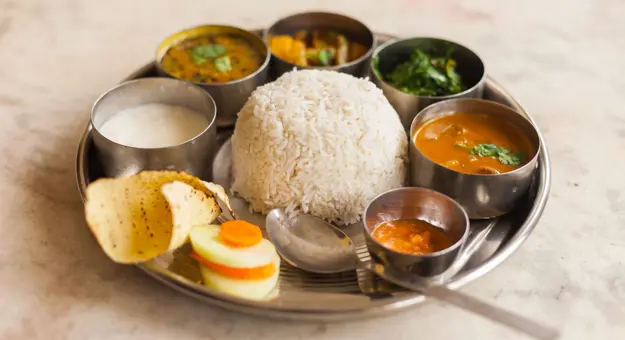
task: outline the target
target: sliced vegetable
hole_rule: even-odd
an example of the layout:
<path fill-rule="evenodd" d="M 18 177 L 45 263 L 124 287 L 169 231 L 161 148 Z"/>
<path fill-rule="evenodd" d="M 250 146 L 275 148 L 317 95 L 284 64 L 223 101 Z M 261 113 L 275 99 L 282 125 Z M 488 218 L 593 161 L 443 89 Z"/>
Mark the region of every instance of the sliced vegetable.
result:
<path fill-rule="evenodd" d="M 345 36 L 343 35 L 337 35 L 336 39 L 337 43 L 337 47 L 336 60 L 337 64 L 344 64 L 348 62 L 349 50 L 349 42 Z"/>
<path fill-rule="evenodd" d="M 312 31 L 310 35 L 308 31 L 302 30 L 297 32 L 293 36 L 287 35 L 279 35 L 275 36 L 270 39 L 270 47 L 273 54 L 278 57 L 284 60 L 299 66 L 334 66 L 344 64 L 357 59 L 366 53 L 367 47 L 361 44 L 351 41 L 345 36 L 333 31 Z"/>
<path fill-rule="evenodd" d="M 272 276 L 276 273 L 277 269 L 273 262 L 261 267 L 249 268 L 235 268 L 226 266 L 212 262 L 193 252 L 190 256 L 201 264 L 209 268 L 219 274 L 230 278 L 246 280 L 261 280 L 266 279 Z"/>
<path fill-rule="evenodd" d="M 251 268 L 264 266 L 272 262 L 277 253 L 272 243 L 265 239 L 253 246 L 249 247 L 234 247 L 224 243 L 220 237 L 221 225 L 200 225 L 193 228 L 189 236 L 193 250 L 204 258 L 218 264 L 234 268 Z"/>
<path fill-rule="evenodd" d="M 250 247 L 259 243 L 262 239 L 262 232 L 258 226 L 242 220 L 232 220 L 222 224 L 220 230 L 220 237 L 222 242 L 233 247 Z"/>

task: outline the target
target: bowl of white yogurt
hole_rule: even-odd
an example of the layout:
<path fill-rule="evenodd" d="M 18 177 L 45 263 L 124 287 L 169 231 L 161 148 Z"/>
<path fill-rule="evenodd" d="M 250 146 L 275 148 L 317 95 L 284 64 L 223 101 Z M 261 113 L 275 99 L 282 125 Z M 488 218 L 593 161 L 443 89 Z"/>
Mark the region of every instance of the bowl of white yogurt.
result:
<path fill-rule="evenodd" d="M 113 177 L 131 175 L 143 170 L 180 170 L 205 179 L 211 179 L 210 166 L 216 150 L 216 106 L 212 97 L 200 87 L 184 81 L 170 78 L 143 78 L 122 83 L 103 94 L 94 104 L 91 114 L 91 124 L 93 131 L 93 140 L 106 177 Z"/>

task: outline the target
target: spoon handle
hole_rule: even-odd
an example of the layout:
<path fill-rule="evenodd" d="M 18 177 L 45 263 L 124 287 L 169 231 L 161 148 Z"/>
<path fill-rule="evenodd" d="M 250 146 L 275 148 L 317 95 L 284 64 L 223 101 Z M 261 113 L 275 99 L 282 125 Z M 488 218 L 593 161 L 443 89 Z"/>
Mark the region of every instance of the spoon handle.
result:
<path fill-rule="evenodd" d="M 429 286 L 411 278 L 399 279 L 389 268 L 385 268 L 381 265 L 364 264 L 366 267 L 380 276 L 384 279 L 404 288 L 422 293 L 423 295 L 447 302 L 458 307 L 477 314 L 504 325 L 517 330 L 537 339 L 544 340 L 551 340 L 559 338 L 559 334 L 556 330 L 520 315 L 511 312 L 499 307 L 487 303 L 469 295 L 449 289 L 444 286 Z"/>
<path fill-rule="evenodd" d="M 469 236 L 459 255 L 450 268 L 440 275 L 442 282 L 446 282 L 461 271 L 475 253 L 479 251 L 480 247 L 485 243 L 487 237 L 495 226 L 499 218 L 495 218 L 490 220 L 477 222 L 473 221 L 471 225 L 471 231 Z"/>
<path fill-rule="evenodd" d="M 469 295 L 440 286 L 428 288 L 424 290 L 420 290 L 424 295 L 436 298 L 477 314 L 481 315 L 494 321 L 524 333 L 537 339 L 546 340 L 550 340 L 557 339 L 559 335 L 558 331 L 527 318 L 504 309 L 484 302 L 476 298 Z"/>

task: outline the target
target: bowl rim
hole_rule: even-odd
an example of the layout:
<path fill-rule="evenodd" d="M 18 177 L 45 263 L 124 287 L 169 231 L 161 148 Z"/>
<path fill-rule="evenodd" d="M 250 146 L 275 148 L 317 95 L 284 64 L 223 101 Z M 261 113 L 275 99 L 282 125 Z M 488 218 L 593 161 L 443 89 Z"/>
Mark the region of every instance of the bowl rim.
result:
<path fill-rule="evenodd" d="M 156 49 L 156 54 L 155 63 L 156 67 L 170 77 L 180 80 L 202 87 L 216 87 L 237 84 L 253 78 L 268 68 L 272 55 L 269 46 L 262 37 L 250 31 L 237 26 L 221 24 L 204 24 L 183 29 L 167 35 L 160 43 Z M 210 35 L 210 33 L 201 34 L 191 37 L 186 37 L 178 41 L 165 44 L 165 42 L 176 35 L 191 31 L 205 29 L 209 29 L 210 28 L 223 28 L 236 31 L 245 39 L 251 39 L 259 41 L 264 48 L 265 57 L 261 65 L 252 73 L 244 77 L 227 82 L 215 83 L 206 83 L 187 80 L 174 76 L 162 67 L 162 60 L 166 53 L 175 45 L 179 44 L 184 41 L 201 36 Z"/>
<path fill-rule="evenodd" d="M 200 87 L 192 83 L 176 78 L 154 77 L 145 77 L 122 82 L 109 89 L 98 97 L 91 108 L 89 123 L 93 131 L 108 142 L 116 146 L 136 150 L 153 151 L 166 150 L 179 147 L 191 143 L 207 133 L 210 129 L 214 127 L 217 119 L 217 107 L 214 98 Z M 212 119 L 207 119 L 207 124 L 205 128 L 197 134 L 190 138 L 178 144 L 162 147 L 139 147 L 122 144 L 115 141 L 103 134 L 94 122 L 96 111 L 101 104 L 103 100 L 113 95 L 122 88 L 136 83 L 145 82 L 151 82 L 155 81 L 176 82 L 184 84 L 197 91 L 203 96 L 208 99 L 213 111 Z M 172 104 L 164 104 L 168 105 Z"/>
<path fill-rule="evenodd" d="M 412 121 L 409 133 L 409 141 L 411 145 L 419 154 L 432 163 L 438 168 L 453 172 L 460 175 L 479 178 L 491 178 L 507 176 L 512 176 L 529 168 L 536 167 L 540 152 L 541 146 L 541 141 L 536 127 L 526 118 L 517 111 L 505 105 L 484 99 L 472 98 L 455 98 L 437 102 L 429 105 L 417 113 Z M 454 114 L 455 112 L 451 111 L 448 113 L 426 120 L 418 125 L 415 125 L 418 117 L 428 110 L 437 105 L 442 105 L 443 103 L 456 102 L 460 101 L 475 102 L 479 102 L 512 112 L 529 125 L 536 136 L 536 141 L 537 145 L 534 145 L 534 154 L 532 158 L 528 160 L 524 165 L 510 171 L 496 174 L 482 174 L 466 173 L 448 168 L 436 162 L 423 153 L 416 145 L 414 141 L 414 136 L 424 124 L 432 120 L 445 116 Z M 466 112 L 472 114 L 476 112 Z M 481 113 L 483 114 L 492 115 L 485 113 Z"/>
<path fill-rule="evenodd" d="M 370 239 L 383 249 L 392 253 L 410 257 L 415 259 L 434 258 L 447 254 L 457 249 L 462 250 L 470 233 L 470 220 L 466 211 L 462 205 L 454 199 L 447 195 L 438 191 L 432 189 L 421 187 L 407 186 L 389 190 L 379 194 L 369 201 L 366 206 L 361 217 L 361 224 L 365 234 Z M 366 225 L 366 217 L 371 204 L 379 199 L 383 196 L 394 193 L 399 191 L 417 191 L 426 192 L 438 196 L 451 203 L 462 213 L 464 229 L 460 238 L 454 242 L 451 246 L 435 252 L 424 254 L 415 254 L 400 252 L 389 248 L 381 244 L 371 233 L 380 225 L 375 226 L 370 232 Z M 367 249 L 371 248 L 367 244 Z"/>
<path fill-rule="evenodd" d="M 288 15 L 280 18 L 272 23 L 264 29 L 262 31 L 261 37 L 268 47 L 270 52 L 270 55 L 278 60 L 294 67 L 295 68 L 305 70 L 325 70 L 334 71 L 349 67 L 363 62 L 372 56 L 376 47 L 377 40 L 375 35 L 369 27 L 361 21 L 355 18 L 338 12 L 322 11 L 310 11 L 306 12 L 301 12 Z M 366 29 L 367 33 L 371 38 L 371 43 L 366 52 L 358 58 L 344 64 L 331 66 L 302 66 L 292 63 L 281 58 L 274 54 L 269 46 L 268 38 L 271 30 L 279 23 L 292 17 L 304 15 L 311 15 L 309 14 L 326 15 L 337 16 L 352 20 L 361 25 Z M 309 27 L 313 28 L 314 26 Z"/>
<path fill-rule="evenodd" d="M 483 84 L 484 84 L 487 77 L 486 65 L 482 58 L 473 50 L 465 45 L 449 39 L 435 36 L 415 36 L 411 37 L 393 39 L 381 44 L 375 48 L 369 66 L 370 76 L 373 77 L 390 88 L 404 95 L 418 98 L 429 99 L 440 101 L 449 99 L 453 99 L 464 96 L 474 91 Z M 453 44 L 465 49 L 474 55 L 481 64 L 483 70 L 480 78 L 473 86 L 469 87 L 463 91 L 458 93 L 442 96 L 434 96 L 418 95 L 402 91 L 389 83 L 381 77 L 379 76 L 375 69 L 374 64 L 375 59 L 381 51 L 395 44 L 406 41 L 411 41 L 414 40 L 431 40 L 444 42 Z"/>

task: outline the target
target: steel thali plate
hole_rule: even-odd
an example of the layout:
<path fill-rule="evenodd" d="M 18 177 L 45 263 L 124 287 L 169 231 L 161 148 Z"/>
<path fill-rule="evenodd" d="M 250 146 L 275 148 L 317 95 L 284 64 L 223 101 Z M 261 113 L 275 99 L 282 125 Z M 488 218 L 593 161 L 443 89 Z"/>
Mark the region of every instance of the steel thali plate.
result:
<path fill-rule="evenodd" d="M 323 275 L 306 273 L 283 263 L 275 300 L 264 302 L 252 301 L 234 297 L 214 291 L 202 285 L 197 265 L 188 256 L 189 250 L 187 245 L 172 255 L 160 257 L 150 262 L 138 266 L 149 275 L 175 289 L 210 304 L 237 311 L 269 317 L 298 320 L 337 321 L 370 317 L 400 311 L 423 302 L 426 298 L 418 293 L 408 292 L 379 280 L 368 273 L 354 271 L 341 274 Z M 515 209 L 497 220 L 491 231 L 464 267 L 448 283 L 449 288 L 456 289 L 479 278 L 500 264 L 521 246 L 536 226 L 547 202 L 550 186 L 550 164 L 548 152 L 543 138 L 539 131 L 541 145 L 538 169 L 529 192 Z M 79 191 L 84 200 L 87 185 L 103 175 L 92 140 L 91 127 L 87 126 L 79 145 L 76 162 L 76 168 Z M 227 182 L 230 169 L 229 158 L 228 141 L 233 129 L 218 129 L 218 138 L 221 148 L 215 159 L 214 170 L 214 182 Z M 534 121 L 519 103 L 489 76 L 485 85 L 484 97 L 511 107 L 525 116 L 535 125 Z M 148 63 L 125 80 L 156 76 L 155 63 Z M 361 258 L 368 256 L 358 227 L 346 230 L 354 238 Z M 239 199 L 238 212 L 258 223 L 259 216 L 241 211 L 246 204 Z M 378 43 L 390 40 L 392 36 L 376 34 Z"/>

